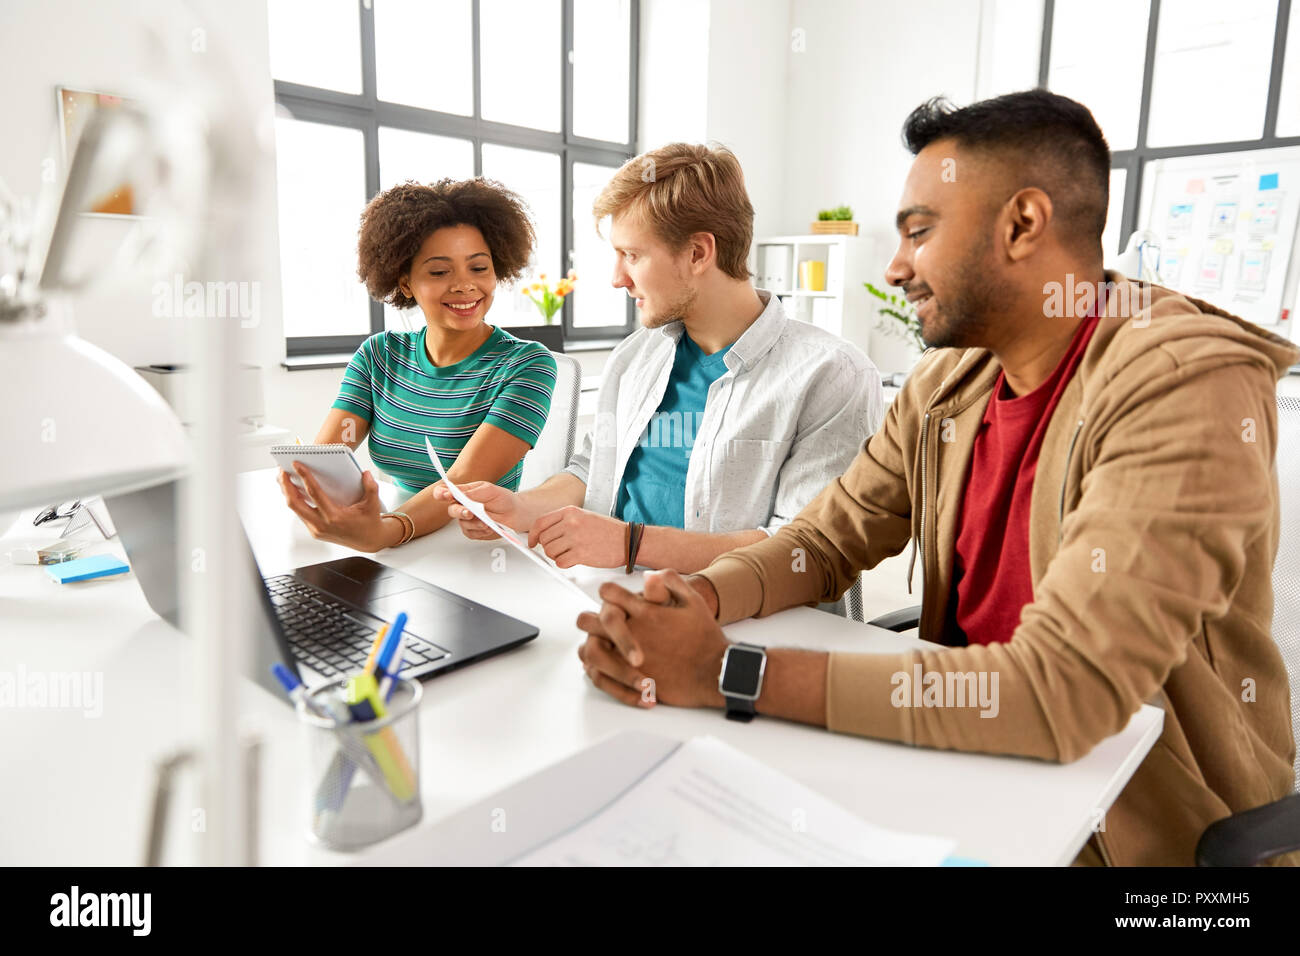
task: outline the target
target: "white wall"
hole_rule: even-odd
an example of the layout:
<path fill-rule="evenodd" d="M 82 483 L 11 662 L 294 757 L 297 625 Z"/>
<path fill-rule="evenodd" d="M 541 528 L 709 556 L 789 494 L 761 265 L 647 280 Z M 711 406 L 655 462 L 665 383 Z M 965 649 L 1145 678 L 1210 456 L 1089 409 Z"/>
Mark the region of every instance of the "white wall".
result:
<path fill-rule="evenodd" d="M 894 220 L 900 191 L 912 158 L 900 142 L 901 124 L 910 111 L 929 97 L 943 93 L 961 105 L 974 99 L 981 4 L 954 0 L 910 0 L 906 3 L 845 0 L 792 0 L 790 28 L 803 30 L 804 50 L 789 54 L 789 85 L 782 215 L 785 232 L 804 233 L 820 208 L 849 204 L 861 229 L 850 258 L 844 336 L 864 348 L 883 372 L 902 370 L 911 364 L 905 344 L 874 329 L 875 312 L 861 282 L 884 285 L 883 272 L 897 244 Z"/>
<path fill-rule="evenodd" d="M 706 130 L 707 139 L 728 146 L 737 156 L 745 172 L 746 186 L 755 210 L 755 235 L 760 237 L 782 232 L 782 198 L 786 174 L 787 73 L 789 66 L 789 0 L 712 0 L 710 14 Z"/>
<path fill-rule="evenodd" d="M 721 143 L 735 152 L 745 172 L 747 188 L 755 209 L 755 235 L 760 236 L 780 231 L 785 168 L 786 86 L 788 63 L 790 0 L 642 0 L 639 124 L 639 147 L 642 152 L 673 141 Z"/>
<path fill-rule="evenodd" d="M 638 141 L 641 152 L 669 142 L 703 142 L 707 136 L 707 95 L 711 0 L 640 0 L 640 39 L 638 86 Z"/>

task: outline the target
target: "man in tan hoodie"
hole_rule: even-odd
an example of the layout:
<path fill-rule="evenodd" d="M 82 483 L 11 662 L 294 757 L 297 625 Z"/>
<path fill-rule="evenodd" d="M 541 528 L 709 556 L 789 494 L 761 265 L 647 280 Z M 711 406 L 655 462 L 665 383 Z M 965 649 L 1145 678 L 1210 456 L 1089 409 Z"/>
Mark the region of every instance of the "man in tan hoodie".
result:
<path fill-rule="evenodd" d="M 1300 354 L 1290 343 L 1195 299 L 1103 271 L 1100 239 L 1107 210 L 1109 150 L 1086 107 L 1039 89 L 954 109 L 940 100 L 921 105 L 906 121 L 903 138 L 915 157 L 896 218 L 901 242 L 886 276 L 915 303 L 929 350 L 849 468 L 771 539 L 727 553 L 687 580 L 670 571 L 648 577 L 643 596 L 606 583 L 602 611 L 577 619 L 589 636 L 578 653 L 595 685 L 631 705 L 724 706 L 718 677 L 728 645 L 720 624 L 838 598 L 861 572 L 912 543 L 924 586 L 919 635 L 935 647 L 903 654 L 849 654 L 769 648 L 755 711 L 844 732 L 926 746 L 1073 761 L 1122 728 L 1145 701 L 1164 708 L 1164 732 L 1083 851 L 1079 863 L 1190 865 L 1200 833 L 1215 819 L 1281 798 L 1291 790 L 1294 755 L 1287 674 L 1271 634 L 1271 567 L 1278 543 L 1275 385 Z M 940 688 L 972 672 L 998 688 L 997 711 L 971 706 L 916 706 L 901 686 L 915 675 L 937 675 Z"/>

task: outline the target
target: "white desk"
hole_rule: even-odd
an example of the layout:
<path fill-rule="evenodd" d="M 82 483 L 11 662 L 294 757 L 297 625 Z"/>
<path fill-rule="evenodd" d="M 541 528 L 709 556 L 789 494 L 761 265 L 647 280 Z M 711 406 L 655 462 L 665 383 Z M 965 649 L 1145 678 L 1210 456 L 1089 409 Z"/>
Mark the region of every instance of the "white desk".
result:
<path fill-rule="evenodd" d="M 453 526 L 380 556 L 385 562 L 540 626 L 540 636 L 519 649 L 427 682 L 420 720 L 424 821 L 384 846 L 384 857 L 418 863 L 420 837 L 440 819 L 620 730 L 635 729 L 682 739 L 709 732 L 791 776 L 871 822 L 898 829 L 947 835 L 957 840 L 956 854 L 1000 864 L 1066 864 L 1088 836 L 1095 809 L 1109 807 L 1160 733 L 1162 712 L 1145 706 L 1124 730 L 1072 765 L 921 749 L 852 737 L 763 717 L 747 725 L 726 721 L 719 712 L 658 707 L 647 712 L 617 703 L 587 683 L 575 653 L 582 636 L 574 625 L 580 602 L 551 587 L 540 570 L 508 556 L 506 572 L 491 572 L 493 543 L 468 541 Z M 0 864 L 130 864 L 142 858 L 154 760 L 189 741 L 196 723 L 191 642 L 150 613 L 133 575 L 72 586 L 54 585 L 39 568 L 0 565 L 0 671 L 100 670 L 104 675 L 104 715 L 96 720 L 68 710 L 0 709 L 0 764 L 9 783 L 0 789 Z M 249 725 L 263 736 L 262 863 L 349 863 L 354 857 L 318 849 L 306 842 L 301 778 L 302 742 L 292 709 L 250 683 L 246 689 Z M 314 541 L 286 508 L 269 469 L 239 476 L 243 513 L 264 575 L 346 554 L 346 549 Z M 909 638 L 802 608 L 729 627 L 727 633 L 750 642 L 889 652 L 918 645 Z M 175 799 L 169 862 L 192 860 L 191 809 L 183 793 Z"/>

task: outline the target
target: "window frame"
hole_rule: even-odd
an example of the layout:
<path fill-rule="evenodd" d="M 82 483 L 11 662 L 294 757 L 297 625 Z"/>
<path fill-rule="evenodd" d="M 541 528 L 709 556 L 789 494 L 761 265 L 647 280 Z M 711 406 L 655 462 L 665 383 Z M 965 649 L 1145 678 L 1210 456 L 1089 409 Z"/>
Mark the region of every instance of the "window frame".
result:
<path fill-rule="evenodd" d="M 1102 251 L 1107 257 L 1118 254 L 1135 229 L 1141 213 L 1142 181 L 1143 170 L 1148 162 L 1166 158 L 1257 150 L 1300 145 L 1300 136 L 1280 136 L 1276 133 L 1288 29 L 1293 0 L 1278 0 L 1263 133 L 1259 139 L 1200 143 L 1163 147 L 1148 147 L 1147 139 L 1161 0 L 1150 0 L 1137 134 L 1134 148 L 1111 152 L 1111 168 L 1127 170 L 1119 236 L 1120 249 Z M 1037 86 L 1049 91 L 1050 59 L 1055 0 L 1044 0 Z"/>
<path fill-rule="evenodd" d="M 637 154 L 639 43 L 639 0 L 629 0 L 629 103 L 627 140 L 619 144 L 573 135 L 573 84 L 574 0 L 561 0 L 561 132 L 551 132 L 486 120 L 481 116 L 481 0 L 472 0 L 472 116 L 462 116 L 378 99 L 374 12 L 369 0 L 357 0 L 360 28 L 362 93 L 352 94 L 273 79 L 275 102 L 298 120 L 360 129 L 364 142 L 365 193 L 368 198 L 378 193 L 380 185 L 378 131 L 381 126 L 469 140 L 473 145 L 474 175 L 482 175 L 482 147 L 486 143 L 554 153 L 560 157 L 561 193 L 561 253 L 564 269 L 573 268 L 575 230 L 580 227 L 573 215 L 572 166 L 575 161 L 618 167 Z M 286 359 L 306 359 L 354 352 L 367 337 L 385 329 L 384 304 L 369 300 L 369 331 L 363 334 L 304 336 L 285 336 Z M 600 327 L 575 327 L 573 301 L 566 297 L 561 311 L 561 327 L 565 345 L 595 348 L 612 346 L 636 328 L 635 305 L 629 297 L 623 322 Z M 605 277 L 589 276 L 585 281 L 601 281 Z"/>

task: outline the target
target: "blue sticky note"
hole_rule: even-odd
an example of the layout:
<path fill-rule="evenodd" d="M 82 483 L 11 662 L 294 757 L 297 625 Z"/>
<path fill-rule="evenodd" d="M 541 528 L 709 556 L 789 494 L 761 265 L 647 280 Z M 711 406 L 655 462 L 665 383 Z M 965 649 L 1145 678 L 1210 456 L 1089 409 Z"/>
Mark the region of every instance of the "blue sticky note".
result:
<path fill-rule="evenodd" d="M 1279 186 L 1279 174 L 1275 172 L 1260 175 L 1259 179 L 1258 190 L 1263 191 L 1277 189 Z"/>
<path fill-rule="evenodd" d="M 129 565 L 113 554 L 101 554 L 48 566 L 45 570 L 53 580 L 59 583 L 69 583 L 119 574 L 129 570 Z"/>
<path fill-rule="evenodd" d="M 970 858 L 966 858 L 954 856 L 949 856 L 942 861 L 940 866 L 945 867 L 985 867 L 989 865 L 986 862 Z"/>

